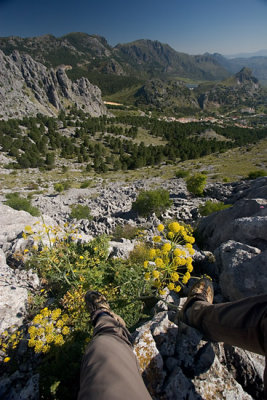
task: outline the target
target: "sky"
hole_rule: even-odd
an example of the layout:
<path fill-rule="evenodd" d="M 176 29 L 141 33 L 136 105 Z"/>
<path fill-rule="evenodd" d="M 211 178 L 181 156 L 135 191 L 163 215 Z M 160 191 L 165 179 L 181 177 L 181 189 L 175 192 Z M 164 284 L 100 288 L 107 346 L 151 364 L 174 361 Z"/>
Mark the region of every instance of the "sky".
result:
<path fill-rule="evenodd" d="M 70 32 L 82 32 L 104 36 L 110 45 L 114 46 L 119 43 L 125 43 L 140 39 L 158 40 L 163 43 L 167 43 L 176 50 L 190 54 L 202 54 L 206 52 L 212 53 L 216 52 L 226 55 L 248 52 L 253 52 L 263 49 L 267 49 L 267 0 L 133 0 L 13 0 L 0 0 L 0 37 L 15 35 L 23 37 L 37 36 L 49 33 L 58 37 Z"/>

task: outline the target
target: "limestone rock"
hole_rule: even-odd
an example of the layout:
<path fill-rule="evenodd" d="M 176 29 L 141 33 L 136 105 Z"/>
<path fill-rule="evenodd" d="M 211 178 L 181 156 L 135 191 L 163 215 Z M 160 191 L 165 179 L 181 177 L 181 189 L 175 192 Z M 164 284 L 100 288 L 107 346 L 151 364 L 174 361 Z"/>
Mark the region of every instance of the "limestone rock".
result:
<path fill-rule="evenodd" d="M 161 356 L 173 356 L 175 352 L 176 340 L 177 335 L 178 331 L 178 327 L 172 322 L 168 318 L 168 312 L 161 312 L 154 317 L 150 328 L 158 349 L 159 349 Z"/>
<path fill-rule="evenodd" d="M 267 237 L 266 233 L 267 225 L 266 221 L 267 213 L 267 199 L 260 198 L 258 199 L 243 199 L 239 201 L 232 207 L 216 213 L 211 214 L 202 220 L 199 225 L 198 230 L 208 248 L 212 250 L 216 248 L 222 243 L 231 240 L 239 241 L 254 246 L 257 239 L 260 247 L 267 249 Z M 238 224 L 242 224 L 243 230 Z M 244 231 L 245 227 L 248 232 Z"/>
<path fill-rule="evenodd" d="M 192 379 L 193 384 L 196 392 L 200 395 L 200 398 L 205 399 L 213 399 L 215 400 L 219 398 L 223 399 L 232 400 L 253 400 L 253 398 L 245 392 L 240 384 L 235 381 L 235 380 L 225 367 L 221 364 L 216 355 L 212 364 L 207 371 L 200 374 Z"/>
<path fill-rule="evenodd" d="M 133 241 L 126 239 L 122 238 L 121 241 L 121 242 L 110 241 L 109 243 L 110 247 L 110 252 L 109 256 L 112 257 L 116 257 L 126 259 L 128 258 L 130 252 L 134 249 L 135 243 L 135 241 Z"/>
<path fill-rule="evenodd" d="M 149 324 L 144 326 L 139 330 L 138 335 L 135 340 L 134 351 L 138 360 L 141 372 L 145 383 L 151 395 L 155 396 L 161 392 L 163 382 L 165 378 L 166 373 L 163 369 L 163 360 L 161 354 L 160 354 L 149 328 Z"/>
<path fill-rule="evenodd" d="M 56 115 L 59 110 L 64 110 L 66 102 L 76 104 L 78 108 L 82 108 L 86 112 L 95 117 L 108 114 L 107 110 L 101 98 L 101 92 L 98 87 L 93 85 L 85 78 L 80 78 L 75 82 L 71 82 L 67 76 L 64 67 L 59 67 L 57 70 L 49 69 L 42 64 L 34 60 L 27 54 L 21 54 L 15 50 L 10 56 L 6 56 L 0 49 L 0 67 L 1 71 L 0 82 L 0 101 L 2 118 L 21 117 L 40 113 L 52 116 Z"/>
<path fill-rule="evenodd" d="M 266 293 L 267 281 L 266 271 L 267 265 L 267 251 L 262 252 L 258 249 L 244 244 L 232 241 L 225 242 L 215 252 L 218 265 L 221 272 L 219 278 L 219 283 L 223 296 L 231 301 L 254 295 L 264 294 Z"/>

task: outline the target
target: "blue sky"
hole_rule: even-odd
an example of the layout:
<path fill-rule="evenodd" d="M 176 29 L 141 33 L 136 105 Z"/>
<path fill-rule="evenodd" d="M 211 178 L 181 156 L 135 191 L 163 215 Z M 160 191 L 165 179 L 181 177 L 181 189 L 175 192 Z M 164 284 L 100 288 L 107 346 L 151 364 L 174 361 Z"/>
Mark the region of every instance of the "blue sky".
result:
<path fill-rule="evenodd" d="M 267 0 L 140 0 L 71 0 L 0 0 L 0 36 L 8 36 L 13 35 L 25 37 L 42 35 L 48 33 L 58 36 L 71 32 L 85 32 L 91 34 L 98 34 L 105 37 L 111 45 L 128 42 L 138 39 L 145 38 L 170 44 L 174 49 L 191 54 L 201 54 L 205 52 L 218 52 L 224 54 L 231 54 L 243 52 L 252 52 L 262 49 L 267 49 Z"/>

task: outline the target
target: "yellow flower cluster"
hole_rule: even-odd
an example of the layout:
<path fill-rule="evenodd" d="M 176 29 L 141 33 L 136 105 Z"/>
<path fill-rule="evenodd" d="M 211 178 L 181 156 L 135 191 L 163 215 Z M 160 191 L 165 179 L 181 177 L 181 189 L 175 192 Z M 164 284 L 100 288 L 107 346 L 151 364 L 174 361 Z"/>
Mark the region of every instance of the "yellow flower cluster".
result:
<path fill-rule="evenodd" d="M 193 236 L 191 227 L 177 223 L 179 222 L 172 222 L 165 228 L 163 224 L 158 225 L 157 229 L 161 235 L 153 236 L 154 248 L 149 250 L 149 259 L 144 262 L 144 267 L 145 271 L 144 275 L 144 279 L 149 282 L 151 286 L 156 288 L 160 294 L 164 294 L 164 288 L 168 287 L 169 290 L 173 290 L 177 292 L 181 290 L 182 286 L 186 284 L 190 278 L 193 270 L 191 255 L 195 253 L 192 245 L 195 241 Z"/>
<path fill-rule="evenodd" d="M 50 310 L 46 307 L 40 311 L 40 313 L 35 316 L 31 324 L 28 329 L 28 333 L 30 337 L 28 341 L 28 346 L 34 348 L 35 353 L 47 353 L 50 349 L 52 344 L 59 346 L 63 345 L 65 341 L 65 337 L 70 334 L 71 330 L 68 325 L 70 318 L 66 313 L 62 315 L 62 311 L 58 308 L 54 310 Z"/>
<path fill-rule="evenodd" d="M 76 324 L 81 318 L 81 317 L 86 311 L 86 307 L 84 297 L 84 289 L 82 285 L 82 284 L 76 288 L 69 291 L 64 295 L 62 302 L 63 305 L 66 310 L 71 317 L 72 323 Z M 88 313 L 87 315 L 87 323 L 89 318 Z"/>
<path fill-rule="evenodd" d="M 1 333 L 0 338 L 0 361 L 2 361 L 5 363 L 9 362 L 11 358 L 7 355 L 9 354 L 16 349 L 19 343 L 23 336 L 23 332 L 22 331 L 18 329 L 18 327 L 13 325 Z"/>

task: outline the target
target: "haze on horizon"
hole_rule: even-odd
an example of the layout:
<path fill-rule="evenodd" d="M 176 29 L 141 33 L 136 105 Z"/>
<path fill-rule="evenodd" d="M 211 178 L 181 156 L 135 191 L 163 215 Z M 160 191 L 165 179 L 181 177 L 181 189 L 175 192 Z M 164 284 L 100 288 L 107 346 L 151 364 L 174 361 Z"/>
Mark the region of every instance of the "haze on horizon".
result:
<path fill-rule="evenodd" d="M 227 55 L 254 52 L 267 48 L 267 0 L 169 0 L 164 3 L 160 0 L 135 0 L 135 2 L 127 2 L 123 0 L 103 1 L 98 3 L 91 1 L 78 0 L 74 2 L 70 0 L 48 0 L 44 2 L 37 2 L 33 0 L 0 0 L 0 36 L 18 36 L 25 37 L 38 36 L 50 33 L 57 37 L 72 32 L 82 32 L 104 36 L 110 45 L 129 42 L 139 39 L 149 39 L 167 43 L 177 51 L 194 54 L 212 53 L 216 52 Z"/>

